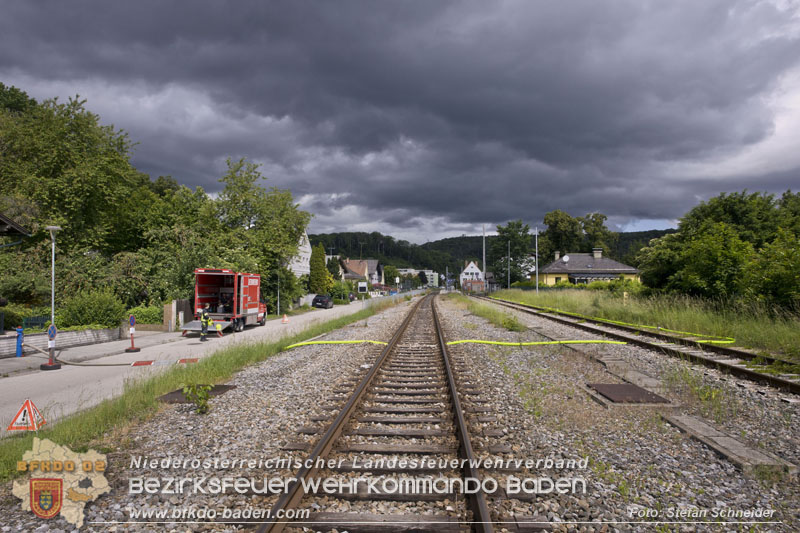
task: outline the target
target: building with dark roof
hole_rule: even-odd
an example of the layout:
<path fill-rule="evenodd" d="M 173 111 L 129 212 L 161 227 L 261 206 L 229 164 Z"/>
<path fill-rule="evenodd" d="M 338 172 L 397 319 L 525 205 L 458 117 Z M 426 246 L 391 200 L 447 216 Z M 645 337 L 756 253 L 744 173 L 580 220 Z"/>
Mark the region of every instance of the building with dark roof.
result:
<path fill-rule="evenodd" d="M 344 272 L 343 279 L 348 280 L 366 280 L 373 284 L 384 284 L 383 268 L 377 259 L 357 260 L 352 260 L 348 258 L 341 261 L 341 265 Z"/>
<path fill-rule="evenodd" d="M 639 270 L 630 266 L 602 256 L 602 249 L 596 248 L 590 253 L 571 253 L 560 257 L 560 252 L 555 252 L 555 260 L 541 269 L 539 273 L 539 282 L 548 285 L 554 285 L 559 282 L 568 281 L 575 284 L 597 281 L 609 281 L 617 279 L 621 276 L 626 279 L 639 280 Z M 535 273 L 530 278 L 535 281 Z"/>

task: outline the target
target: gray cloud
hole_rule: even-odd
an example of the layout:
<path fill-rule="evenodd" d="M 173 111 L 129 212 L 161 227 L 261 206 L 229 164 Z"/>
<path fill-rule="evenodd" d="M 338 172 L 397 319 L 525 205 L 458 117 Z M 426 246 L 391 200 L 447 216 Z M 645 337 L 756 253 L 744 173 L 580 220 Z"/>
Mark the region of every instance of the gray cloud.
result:
<path fill-rule="evenodd" d="M 480 2 L 419 2 L 184 2 L 69 2 L 5 3 L 0 29 L 0 79 L 39 98 L 82 94 L 103 119 L 129 131 L 138 144 L 133 163 L 150 175 L 170 174 L 185 183 L 216 192 L 226 157 L 246 157 L 261 162 L 269 185 L 291 189 L 303 206 L 317 214 L 311 230 L 347 230 L 357 225 L 419 241 L 518 218 L 537 224 L 546 211 L 559 208 L 578 215 L 599 210 L 621 225 L 634 220 L 675 219 L 702 198 L 727 190 L 785 190 L 798 180 L 800 157 L 784 149 L 766 165 L 744 164 L 718 176 L 719 164 L 800 133 L 800 120 L 788 120 L 789 129 L 776 126 L 785 116 L 800 117 L 800 27 L 797 7 L 768 2 L 718 0 L 703 2 Z"/>

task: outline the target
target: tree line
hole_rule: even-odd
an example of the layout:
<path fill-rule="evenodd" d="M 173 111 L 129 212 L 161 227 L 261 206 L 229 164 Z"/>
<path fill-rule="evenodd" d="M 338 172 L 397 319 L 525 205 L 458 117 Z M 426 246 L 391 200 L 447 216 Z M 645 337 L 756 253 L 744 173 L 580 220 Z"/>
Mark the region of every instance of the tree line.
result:
<path fill-rule="evenodd" d="M 56 237 L 57 302 L 82 291 L 111 290 L 128 308 L 192 296 L 194 268 L 226 268 L 262 274 L 264 295 L 273 302 L 280 281 L 282 298 L 299 294 L 305 289 L 287 268 L 311 215 L 299 209 L 289 191 L 263 187 L 264 179 L 257 165 L 244 159 L 228 159 L 226 172 L 218 179 L 224 189 L 215 199 L 200 187 L 188 188 L 169 175 L 153 179 L 136 169 L 130 161 L 134 143 L 124 131 L 100 123 L 100 117 L 86 109 L 86 102 L 76 97 L 62 103 L 55 99 L 38 102 L 19 89 L 0 84 L 0 211 L 33 232 L 19 245 L 0 248 L 0 295 L 17 304 L 46 305 L 50 298 L 50 234 L 43 228 L 49 224 L 63 227 Z"/>

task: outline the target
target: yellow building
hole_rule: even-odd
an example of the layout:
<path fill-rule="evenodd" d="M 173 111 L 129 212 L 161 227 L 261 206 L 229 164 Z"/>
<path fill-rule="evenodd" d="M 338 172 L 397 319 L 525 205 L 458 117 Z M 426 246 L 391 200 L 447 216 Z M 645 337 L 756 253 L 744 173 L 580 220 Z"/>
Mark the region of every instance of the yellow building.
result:
<path fill-rule="evenodd" d="M 602 257 L 602 249 L 596 247 L 592 253 L 572 253 L 561 256 L 559 252 L 555 252 L 555 260 L 541 269 L 539 273 L 539 283 L 551 285 L 566 281 L 576 284 L 598 281 L 610 281 L 621 277 L 628 279 L 639 281 L 639 273 L 638 269 L 621 263 L 612 259 Z M 535 281 L 536 277 L 535 273 L 531 275 L 531 280 Z"/>

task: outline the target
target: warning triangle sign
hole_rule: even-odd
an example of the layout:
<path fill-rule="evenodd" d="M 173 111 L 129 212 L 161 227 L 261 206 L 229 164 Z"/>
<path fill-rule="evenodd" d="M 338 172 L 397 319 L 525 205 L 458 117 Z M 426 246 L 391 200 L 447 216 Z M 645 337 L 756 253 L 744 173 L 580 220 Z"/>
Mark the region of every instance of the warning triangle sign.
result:
<path fill-rule="evenodd" d="M 46 423 L 43 417 L 31 400 L 26 399 L 22 406 L 10 424 L 7 428 L 7 431 L 24 430 L 37 430 Z"/>

